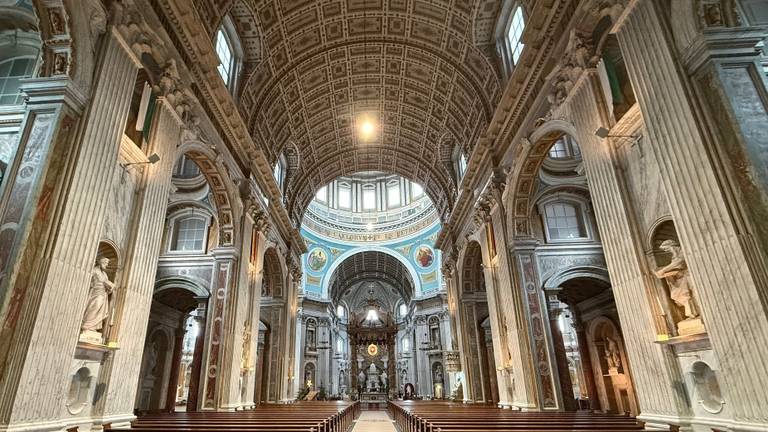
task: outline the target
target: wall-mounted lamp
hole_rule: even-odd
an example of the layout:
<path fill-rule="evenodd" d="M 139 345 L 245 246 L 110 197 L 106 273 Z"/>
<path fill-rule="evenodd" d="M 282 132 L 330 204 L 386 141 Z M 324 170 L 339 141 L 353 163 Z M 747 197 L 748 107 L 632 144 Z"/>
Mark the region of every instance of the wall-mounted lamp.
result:
<path fill-rule="evenodd" d="M 121 166 L 125 169 L 130 166 L 137 165 L 154 164 L 160 161 L 160 156 L 155 153 L 153 153 L 153 154 L 149 156 L 147 161 L 129 163 Z"/>
<path fill-rule="evenodd" d="M 603 127 L 599 127 L 594 133 L 596 136 L 602 139 L 609 138 L 632 138 L 636 139 L 640 137 L 636 135 L 611 135 L 609 130 L 607 128 Z"/>
<path fill-rule="evenodd" d="M 151 164 L 152 165 L 160 161 L 160 156 L 154 153 L 148 157 L 147 161 L 129 163 L 125 165 L 121 164 L 123 171 L 121 177 L 121 183 L 125 183 L 126 177 L 127 172 L 129 171 L 131 166 Z"/>

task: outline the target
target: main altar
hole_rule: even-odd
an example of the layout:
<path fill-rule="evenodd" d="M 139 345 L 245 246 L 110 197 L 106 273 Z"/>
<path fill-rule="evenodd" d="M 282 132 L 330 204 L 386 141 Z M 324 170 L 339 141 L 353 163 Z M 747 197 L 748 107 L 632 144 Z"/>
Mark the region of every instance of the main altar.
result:
<path fill-rule="evenodd" d="M 383 408 L 391 396 L 391 390 L 389 385 L 395 379 L 395 340 L 397 332 L 397 327 L 389 314 L 373 309 L 376 313 L 370 313 L 362 320 L 354 319 L 348 330 L 353 347 L 352 354 L 352 383 L 358 394 L 360 402 L 365 406 L 375 405 Z"/>

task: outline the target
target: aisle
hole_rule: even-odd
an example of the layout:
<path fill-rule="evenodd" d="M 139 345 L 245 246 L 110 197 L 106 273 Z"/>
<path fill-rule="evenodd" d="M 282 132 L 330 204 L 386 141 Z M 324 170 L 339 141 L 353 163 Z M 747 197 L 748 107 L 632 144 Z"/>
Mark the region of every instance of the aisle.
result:
<path fill-rule="evenodd" d="M 386 410 L 382 410 L 366 411 L 364 410 L 356 421 L 355 425 L 352 432 L 396 432 L 394 425 Z"/>

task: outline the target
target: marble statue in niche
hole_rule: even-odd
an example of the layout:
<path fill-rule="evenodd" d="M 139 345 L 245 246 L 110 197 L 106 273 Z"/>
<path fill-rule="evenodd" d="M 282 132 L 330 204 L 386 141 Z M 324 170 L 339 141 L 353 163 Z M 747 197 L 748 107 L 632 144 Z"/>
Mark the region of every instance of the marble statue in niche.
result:
<path fill-rule="evenodd" d="M 110 281 L 106 271 L 109 264 L 109 258 L 102 257 L 97 260 L 92 272 L 86 309 L 81 326 L 81 333 L 80 340 L 87 342 L 100 344 L 103 343 L 104 323 L 109 318 L 110 310 L 110 296 L 113 292 L 115 288 L 114 282 Z"/>
<path fill-rule="evenodd" d="M 671 255 L 671 260 L 667 265 L 657 269 L 654 274 L 659 278 L 666 281 L 669 287 L 669 295 L 674 304 L 682 308 L 685 318 L 681 321 L 677 323 L 678 329 L 678 333 L 682 335 L 700 333 L 704 332 L 704 330 L 698 307 L 694 298 L 688 269 L 686 261 L 680 246 L 675 240 L 667 239 L 662 242 L 659 247 L 661 250 Z"/>
<path fill-rule="evenodd" d="M 621 365 L 621 359 L 618 344 L 615 339 L 606 336 L 604 344 L 604 350 L 605 356 L 609 369 L 613 369 L 618 370 Z"/>

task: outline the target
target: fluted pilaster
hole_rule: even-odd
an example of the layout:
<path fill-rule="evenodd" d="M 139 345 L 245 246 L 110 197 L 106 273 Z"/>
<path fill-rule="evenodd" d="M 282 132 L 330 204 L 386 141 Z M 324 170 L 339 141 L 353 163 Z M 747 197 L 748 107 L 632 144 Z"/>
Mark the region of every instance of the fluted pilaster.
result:
<path fill-rule="evenodd" d="M 764 359 L 768 357 L 768 317 L 762 293 L 767 291 L 764 260 L 757 251 L 753 236 L 738 220 L 739 206 L 718 163 L 713 147 L 719 144 L 708 133 L 698 106 L 692 99 L 691 87 L 676 56 L 664 8 L 658 1 L 638 1 L 617 33 L 639 103 L 645 116 L 650 147 L 659 165 L 675 224 L 690 271 L 694 287 L 713 349 L 720 363 L 720 382 L 726 402 L 732 409 L 735 421 L 755 425 L 768 423 L 768 414 L 763 403 L 768 382 Z M 745 354 L 733 355 L 734 350 Z"/>
<path fill-rule="evenodd" d="M 113 173 L 118 157 L 120 141 L 125 123 L 137 70 L 135 63 L 113 35 L 109 34 L 104 39 L 99 57 L 99 67 L 87 115 L 70 147 L 57 149 L 57 153 L 44 156 L 56 158 L 63 168 L 50 186 L 46 200 L 55 205 L 47 210 L 51 226 L 56 226 L 56 230 L 48 231 L 46 239 L 38 238 L 41 250 L 25 271 L 28 277 L 15 283 L 23 284 L 27 297 L 21 312 L 14 344 L 11 348 L 12 365 L 5 371 L 0 392 L 0 410 L 11 424 L 22 424 L 30 428 L 61 426 L 62 401 L 66 400 L 70 376 L 68 372 L 78 337 L 108 200 L 107 194 L 115 180 Z M 13 412 L 10 416 L 7 409 L 12 403 Z"/>

